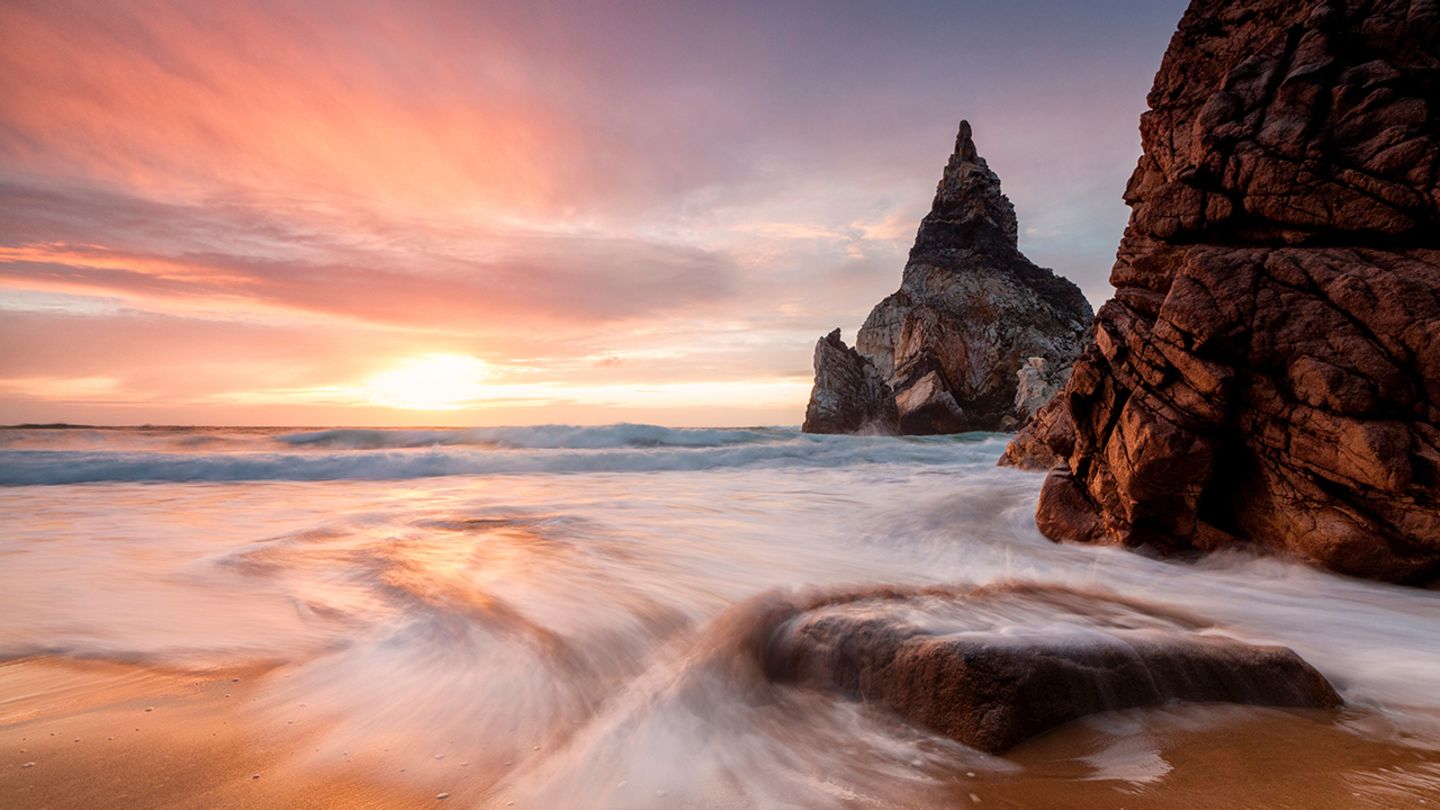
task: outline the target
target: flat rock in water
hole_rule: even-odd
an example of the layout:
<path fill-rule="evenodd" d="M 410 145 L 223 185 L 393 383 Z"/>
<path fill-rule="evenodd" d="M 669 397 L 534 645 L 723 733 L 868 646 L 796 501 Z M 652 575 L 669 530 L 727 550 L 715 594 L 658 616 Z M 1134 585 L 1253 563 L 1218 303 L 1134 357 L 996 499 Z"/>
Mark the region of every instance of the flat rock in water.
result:
<path fill-rule="evenodd" d="M 983 589 L 974 591 L 870 592 L 824 599 L 776 623 L 759 653 L 770 680 L 828 690 L 885 707 L 909 720 L 966 745 L 991 753 L 1000 753 L 1034 735 L 1092 713 L 1184 701 L 1221 702 L 1295 708 L 1336 708 L 1342 701 L 1322 675 L 1288 648 L 1252 645 L 1199 632 L 1199 625 L 1182 617 L 1157 615 L 1134 603 L 1073 592 Z"/>

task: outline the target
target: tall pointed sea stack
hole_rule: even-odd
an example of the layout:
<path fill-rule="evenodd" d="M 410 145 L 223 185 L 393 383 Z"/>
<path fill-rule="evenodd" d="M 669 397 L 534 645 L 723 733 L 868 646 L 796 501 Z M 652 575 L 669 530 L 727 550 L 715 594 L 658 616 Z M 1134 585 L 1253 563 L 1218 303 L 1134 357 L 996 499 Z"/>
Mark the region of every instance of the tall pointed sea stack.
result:
<path fill-rule="evenodd" d="M 859 331 L 854 356 L 834 334 L 816 344 L 816 384 L 804 427 L 808 432 L 854 432 L 858 423 L 873 431 L 924 434 L 1011 429 L 1025 422 L 1064 381 L 1081 349 L 1093 313 L 1076 285 L 1030 262 L 1018 251 L 1016 215 L 996 176 L 978 154 L 968 122 L 961 122 L 954 150 L 938 186 L 930 213 L 922 221 L 898 291 L 877 304 Z M 869 367 L 894 398 L 894 409 L 879 405 L 869 382 Z M 869 411 L 853 414 L 837 403 L 855 403 Z M 835 381 L 850 381 L 844 390 L 835 389 Z"/>
<path fill-rule="evenodd" d="M 1039 503 L 1038 526 L 1051 538 L 1192 551 L 1251 544 L 1284 550 L 1343 573 L 1403 582 L 1422 582 L 1440 575 L 1440 47 L 1440 8 L 1431 0 L 1194 0 L 1169 46 L 1140 124 L 1144 153 L 1125 192 L 1133 212 L 1111 278 L 1117 292 L 1099 312 L 1093 339 L 1056 405 L 1047 444 L 1065 460 L 1048 477 Z"/>

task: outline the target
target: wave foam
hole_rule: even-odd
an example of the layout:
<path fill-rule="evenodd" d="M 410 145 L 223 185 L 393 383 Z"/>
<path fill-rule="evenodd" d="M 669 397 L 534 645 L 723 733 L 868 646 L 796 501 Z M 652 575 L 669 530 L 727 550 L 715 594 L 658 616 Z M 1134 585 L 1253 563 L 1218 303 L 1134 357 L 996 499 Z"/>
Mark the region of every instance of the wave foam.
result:
<path fill-rule="evenodd" d="M 610 428 L 513 428 L 482 431 L 490 437 L 509 435 L 512 441 L 531 441 L 530 446 L 490 447 L 428 445 L 283 453 L 263 452 L 208 453 L 110 452 L 40 450 L 0 450 L 0 486 L 76 484 L 102 482 L 168 482 L 389 480 L 460 475 L 563 473 L 631 473 L 765 467 L 840 467 L 859 464 L 949 465 L 971 463 L 990 464 L 1003 437 L 991 435 L 913 439 L 805 435 L 795 431 L 681 430 L 643 426 L 614 426 Z M 414 441 L 423 431 L 336 431 L 282 436 L 285 441 L 338 442 L 371 441 L 369 434 L 402 435 L 385 441 Z M 636 446 L 646 435 L 657 441 L 655 445 Z"/>

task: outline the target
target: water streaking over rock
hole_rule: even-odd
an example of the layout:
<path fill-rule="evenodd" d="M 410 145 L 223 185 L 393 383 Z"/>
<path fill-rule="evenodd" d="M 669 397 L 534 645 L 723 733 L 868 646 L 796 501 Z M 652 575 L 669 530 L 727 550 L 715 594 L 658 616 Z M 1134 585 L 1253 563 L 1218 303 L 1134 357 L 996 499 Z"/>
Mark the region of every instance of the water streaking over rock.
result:
<path fill-rule="evenodd" d="M 1102 546 L 1053 545 L 1033 527 L 1040 476 L 994 467 L 1004 439 L 986 434 L 923 438 L 806 436 L 793 429 L 675 431 L 650 425 L 462 431 L 171 430 L 1 431 L 10 452 L 113 454 L 112 471 L 138 452 L 146 463 L 221 464 L 246 457 L 312 460 L 350 472 L 330 480 L 120 480 L 0 488 L 0 556 L 5 565 L 0 642 L 7 674 L 47 660 L 177 681 L 178 696 L 119 701 L 114 742 L 54 726 L 67 749 L 39 750 L 29 717 L 6 721 L 0 788 L 23 787 L 80 756 L 117 757 L 131 739 L 193 705 L 197 722 L 252 735 L 216 756 L 238 759 L 263 740 L 273 759 L 239 766 L 235 781 L 202 785 L 212 805 L 242 804 L 294 774 L 352 766 L 396 793 L 379 806 L 429 805 L 443 791 L 454 806 L 573 808 L 955 806 L 973 793 L 987 806 L 1133 806 L 1178 807 L 1232 789 L 1239 768 L 1255 803 L 1364 794 L 1377 806 L 1411 806 L 1439 791 L 1440 700 L 1440 594 L 1343 578 L 1288 561 L 1227 554 L 1182 566 Z M 1194 637 L 1293 650 L 1333 684 L 1346 706 L 1322 712 L 1189 704 L 1092 716 L 1036 736 L 998 757 L 957 743 L 873 702 L 773 677 L 757 650 L 796 619 L 872 611 L 937 637 L 971 634 L 1023 648 L 1037 643 L 1113 651 L 1105 637 Z M 509 457 L 507 472 L 382 479 L 365 466 L 463 452 L 476 469 Z M 202 680 L 229 715 L 206 715 L 190 696 Z M 839 594 L 894 597 L 838 603 L 833 614 L 799 612 Z M 95 771 L 72 768 L 79 783 L 56 795 L 93 795 Z M 719 463 L 755 450 L 773 454 L 769 462 Z M 35 683 L 10 673 L 0 680 L 30 693 Z M 125 777 L 135 786 L 153 777 L 139 765 Z M 680 467 L 682 453 L 711 462 Z M 66 685 L 65 702 L 88 693 Z"/>
<path fill-rule="evenodd" d="M 969 123 L 962 121 L 953 153 L 940 180 L 931 210 L 921 223 L 898 291 L 876 305 L 858 333 L 853 357 L 835 334 L 816 345 L 816 383 L 804 426 L 807 431 L 826 433 L 884 430 L 908 435 L 1012 429 L 1028 420 L 1068 376 L 1070 366 L 1082 348 L 1093 312 L 1076 285 L 1028 261 L 1018 249 L 1018 226 L 1013 206 L 1000 189 L 1000 180 L 977 151 Z M 879 404 L 879 389 L 888 386 L 895 410 Z M 873 375 L 884 385 L 869 382 Z"/>
<path fill-rule="evenodd" d="M 974 589 L 874 590 L 826 596 L 787 612 L 765 636 L 760 655 L 771 678 L 830 690 L 886 707 L 923 726 L 979 750 L 999 754 L 1038 734 L 1091 713 L 1182 701 L 1235 703 L 1302 708 L 1335 708 L 1341 700 L 1322 676 L 1289 649 L 1248 645 L 1196 631 L 1204 626 L 1164 617 L 1161 610 L 1099 595 L 1023 587 Z"/>

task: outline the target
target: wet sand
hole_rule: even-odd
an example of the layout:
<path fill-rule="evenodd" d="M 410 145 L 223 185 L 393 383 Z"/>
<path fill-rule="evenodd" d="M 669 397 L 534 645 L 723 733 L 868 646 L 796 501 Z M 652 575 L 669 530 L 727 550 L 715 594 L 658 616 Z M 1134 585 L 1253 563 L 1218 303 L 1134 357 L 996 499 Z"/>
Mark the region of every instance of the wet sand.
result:
<path fill-rule="evenodd" d="M 448 799 L 470 807 L 479 802 L 483 784 L 493 781 L 482 774 L 464 774 L 459 761 L 436 760 L 426 753 L 374 750 L 344 752 L 339 760 L 320 755 L 311 743 L 325 730 L 326 720 L 295 707 L 295 727 L 279 731 L 250 722 L 248 709 L 261 682 L 282 674 L 257 668 L 191 674 L 110 663 L 31 658 L 0 664 L 0 792 L 5 808 L 275 808 L 397 808 L 438 806 L 437 794 L 450 792 Z M 406 768 L 404 779 L 388 778 L 386 772 Z"/>
<path fill-rule="evenodd" d="M 460 752 L 445 754 L 388 747 L 380 737 L 359 750 L 326 753 L 321 741 L 330 721 L 300 704 L 286 708 L 282 729 L 273 715 L 254 710 L 264 685 L 286 678 L 284 670 L 259 668 L 198 673 L 58 658 L 30 658 L 0 664 L 0 793 L 7 808 L 176 808 L 483 807 L 503 774 L 474 768 Z M 931 774 L 950 787 L 934 795 L 935 806 L 1135 808 L 1396 808 L 1440 806 L 1440 753 L 1361 737 L 1350 729 L 1368 722 L 1361 712 L 1297 712 L 1224 706 L 1177 706 L 1109 714 L 1082 720 L 1019 746 L 992 770 Z"/>
<path fill-rule="evenodd" d="M 1351 808 L 1406 808 L 1440 805 L 1440 752 L 1364 739 L 1346 727 L 1368 719 L 1350 709 L 1339 712 L 1299 711 L 1233 706 L 1183 705 L 1164 708 L 1118 712 L 1084 719 L 1027 742 L 1008 753 L 1007 758 L 1025 767 L 1022 775 L 993 780 L 977 793 L 987 807 L 1153 808 L 1157 810 L 1266 808 L 1270 810 L 1339 810 Z"/>

